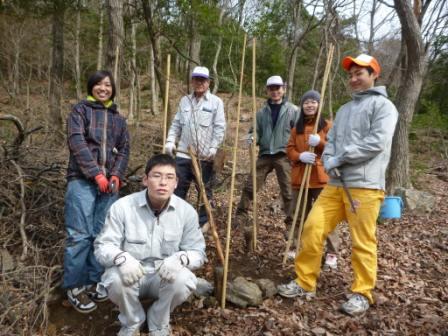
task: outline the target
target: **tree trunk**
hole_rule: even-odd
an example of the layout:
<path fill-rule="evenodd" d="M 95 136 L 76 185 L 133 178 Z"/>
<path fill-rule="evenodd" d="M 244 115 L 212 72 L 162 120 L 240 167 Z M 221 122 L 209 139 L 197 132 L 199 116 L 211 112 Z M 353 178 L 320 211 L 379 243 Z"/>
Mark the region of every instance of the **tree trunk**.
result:
<path fill-rule="evenodd" d="M 108 43 L 108 47 L 106 51 L 106 62 L 105 66 L 107 70 L 114 72 L 115 63 L 118 61 L 117 71 L 115 80 L 116 88 L 116 96 L 115 100 L 118 104 L 120 95 L 120 65 L 123 53 L 124 28 L 123 17 L 123 1 L 119 0 L 106 0 L 106 6 L 108 13 L 109 20 Z M 118 55 L 118 60 L 116 59 Z"/>
<path fill-rule="evenodd" d="M 103 35 L 104 15 L 104 0 L 100 0 L 99 15 L 100 15 L 99 22 L 98 43 L 97 65 L 97 70 L 101 70 L 103 66 L 102 62 L 103 60 Z"/>
<path fill-rule="evenodd" d="M 219 85 L 219 78 L 217 69 L 217 65 L 222 46 L 222 40 L 223 42 L 222 34 L 220 33 L 217 44 L 214 58 L 212 68 L 213 78 L 213 82 L 214 86 L 212 92 L 214 94 L 218 93 Z M 223 5 L 220 10 L 220 13 L 218 23 L 218 27 L 221 27 L 222 25 L 223 18 L 225 13 L 225 6 Z"/>
<path fill-rule="evenodd" d="M 147 0 L 142 0 L 142 4 L 144 12 L 144 16 L 147 27 L 149 37 L 153 51 L 154 59 L 154 67 L 159 88 L 162 99 L 165 99 L 165 88 L 163 80 L 164 76 L 161 71 L 161 64 L 159 48 L 158 39 L 155 28 L 155 24 L 153 14 L 153 10 Z M 171 109 L 169 104 L 168 107 L 168 112 L 169 118 Z M 172 120 L 170 118 L 168 120 Z"/>
<path fill-rule="evenodd" d="M 78 9 L 76 15 L 75 37 L 74 39 L 75 57 L 74 64 L 75 62 L 75 81 L 77 98 L 79 101 L 82 97 L 81 81 L 80 68 L 80 41 L 81 17 L 81 13 L 80 9 Z"/>
<path fill-rule="evenodd" d="M 392 148 L 391 159 L 388 172 L 388 189 L 392 194 L 397 187 L 403 187 L 407 188 L 411 186 L 409 171 L 409 157 L 408 134 L 413 115 L 421 90 L 425 73 L 427 68 L 426 55 L 419 25 L 411 7 L 407 0 L 394 0 L 395 6 L 402 28 L 402 38 L 406 43 L 406 66 L 404 74 L 401 78 L 395 103 L 399 113 L 399 117 L 393 141 Z"/>
<path fill-rule="evenodd" d="M 155 74 L 154 67 L 154 52 L 152 46 L 150 46 L 150 51 L 149 72 L 150 81 L 151 101 L 151 113 L 154 115 L 158 114 L 157 105 L 157 90 Z"/>
<path fill-rule="evenodd" d="M 377 0 L 373 0 L 372 3 L 372 8 L 370 12 L 370 27 L 368 44 L 367 48 L 367 52 L 370 56 L 373 52 L 374 46 L 375 32 L 376 28 L 374 23 L 375 15 L 375 14 L 377 10 Z"/>
<path fill-rule="evenodd" d="M 134 118 L 135 99 L 136 77 L 136 29 L 137 23 L 132 21 L 131 28 L 131 51 L 130 70 L 130 74 L 129 97 L 129 109 L 128 118 L 131 123 Z"/>
<path fill-rule="evenodd" d="M 61 130 L 63 123 L 61 107 L 61 102 L 63 91 L 63 71 L 64 49 L 64 22 L 65 8 L 64 1 L 60 0 L 54 2 L 52 18 L 52 60 L 50 72 L 49 101 L 49 109 L 50 125 L 57 130 Z"/>
<path fill-rule="evenodd" d="M 288 64 L 287 95 L 291 99 L 293 96 L 294 83 L 295 69 L 297 60 L 297 56 L 299 47 L 302 40 L 302 35 L 300 32 L 300 14 L 302 6 L 302 0 L 297 0 L 299 1 L 294 1 L 292 10 L 293 14 L 293 38 L 292 49 Z"/>

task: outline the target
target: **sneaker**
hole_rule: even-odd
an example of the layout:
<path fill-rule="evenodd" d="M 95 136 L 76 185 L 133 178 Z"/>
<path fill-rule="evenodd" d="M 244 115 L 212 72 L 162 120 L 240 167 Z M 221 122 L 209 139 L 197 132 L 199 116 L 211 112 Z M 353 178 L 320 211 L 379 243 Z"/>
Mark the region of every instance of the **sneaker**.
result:
<path fill-rule="evenodd" d="M 333 270 L 337 269 L 337 255 L 329 253 L 327 253 L 326 256 L 324 265 L 324 269 L 329 270 L 329 269 L 333 269 Z"/>
<path fill-rule="evenodd" d="M 118 332 L 117 336 L 140 336 L 140 332 L 139 329 L 124 327 L 125 326 L 121 327 L 119 332 Z"/>
<path fill-rule="evenodd" d="M 342 311 L 351 316 L 355 316 L 362 315 L 369 309 L 369 303 L 368 299 L 364 296 L 360 294 L 354 293 L 350 298 L 350 299 L 343 304 L 342 303 L 341 309 Z"/>
<path fill-rule="evenodd" d="M 96 302 L 97 303 L 104 302 L 108 300 L 108 296 L 106 292 L 102 293 L 98 292 L 95 285 L 91 285 L 86 288 L 86 293 L 92 301 Z"/>
<path fill-rule="evenodd" d="M 149 336 L 170 336 L 171 334 L 171 329 L 169 325 L 165 327 L 164 327 L 161 329 L 160 329 L 149 331 Z"/>
<path fill-rule="evenodd" d="M 278 291 L 279 295 L 280 295 L 287 298 L 302 297 L 309 299 L 315 296 L 315 292 L 310 292 L 306 291 L 301 287 L 299 286 L 295 280 L 292 280 L 291 282 L 277 286 Z"/>
<path fill-rule="evenodd" d="M 80 287 L 82 288 L 74 288 L 67 290 L 67 295 L 68 301 L 75 309 L 76 310 L 81 313 L 89 313 L 93 311 L 97 308 L 97 306 L 89 297 L 86 292 L 85 287 Z"/>

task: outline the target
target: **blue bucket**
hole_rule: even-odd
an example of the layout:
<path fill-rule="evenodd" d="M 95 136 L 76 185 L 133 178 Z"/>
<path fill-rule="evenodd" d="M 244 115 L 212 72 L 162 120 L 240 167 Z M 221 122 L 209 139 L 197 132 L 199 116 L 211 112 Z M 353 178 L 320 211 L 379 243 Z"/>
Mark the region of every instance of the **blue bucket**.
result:
<path fill-rule="evenodd" d="M 403 202 L 400 196 L 386 196 L 380 210 L 380 217 L 384 219 L 388 219 L 401 218 L 401 213 L 403 206 Z"/>

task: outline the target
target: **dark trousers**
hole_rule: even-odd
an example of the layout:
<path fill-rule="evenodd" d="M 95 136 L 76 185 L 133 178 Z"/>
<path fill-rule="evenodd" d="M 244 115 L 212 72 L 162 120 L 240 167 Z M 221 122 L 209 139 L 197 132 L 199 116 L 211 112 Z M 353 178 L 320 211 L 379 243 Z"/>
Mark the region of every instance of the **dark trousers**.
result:
<path fill-rule="evenodd" d="M 178 185 L 174 192 L 175 194 L 185 200 L 191 183 L 194 180 L 196 188 L 199 194 L 199 188 L 196 182 L 191 159 L 182 158 L 176 157 L 176 162 L 178 178 L 179 178 Z M 202 180 L 205 186 L 207 198 L 211 203 L 212 197 L 212 182 L 214 174 L 213 167 L 213 161 L 200 161 Z M 200 199 L 201 205 L 199 211 L 199 223 L 201 227 L 205 224 L 208 220 L 205 207 Z"/>

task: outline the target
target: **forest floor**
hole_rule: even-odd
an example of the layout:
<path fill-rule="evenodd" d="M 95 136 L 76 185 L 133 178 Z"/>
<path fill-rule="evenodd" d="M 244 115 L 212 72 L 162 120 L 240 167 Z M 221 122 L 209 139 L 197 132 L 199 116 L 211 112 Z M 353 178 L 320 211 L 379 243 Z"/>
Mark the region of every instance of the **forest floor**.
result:
<path fill-rule="evenodd" d="M 446 172 L 448 161 L 443 161 L 434 153 L 419 149 L 413 159 L 427 162 L 425 169 L 413 177 L 414 186 L 418 189 L 428 191 L 436 197 L 436 204 L 433 212 L 425 215 L 418 215 L 405 212 L 401 219 L 384 221 L 377 226 L 378 246 L 378 279 L 374 294 L 376 302 L 363 317 L 351 318 L 339 312 L 339 308 L 349 291 L 353 276 L 350 264 L 351 246 L 349 231 L 345 223 L 338 227 L 341 241 L 337 270 L 323 271 L 319 279 L 316 298 L 310 301 L 295 299 L 285 299 L 278 296 L 265 300 L 261 306 L 242 309 L 228 303 L 225 309 L 196 298 L 173 310 L 171 322 L 174 335 L 399 335 L 448 335 L 448 213 L 448 182 L 439 178 L 432 168 L 443 166 Z M 285 247 L 283 218 L 276 178 L 271 174 L 263 191 L 259 193 L 259 242 L 257 252 L 247 253 L 244 248 L 242 232 L 238 229 L 232 230 L 229 281 L 240 275 L 253 279 L 268 278 L 279 284 L 295 278 L 292 262 L 282 268 L 282 257 Z M 49 320 L 45 327 L 45 335 L 113 335 L 120 329 L 117 320 L 118 312 L 111 302 L 101 303 L 96 311 L 88 315 L 80 314 L 65 304 L 62 290 L 56 288 L 49 301 L 49 311 L 44 311 Z M 157 119 L 131 127 L 132 143 L 132 153 L 130 167 L 138 175 L 147 157 L 157 150 L 152 144 L 160 142 L 160 129 Z M 29 238 L 36 240 L 44 236 L 48 241 L 47 254 L 32 262 L 51 265 L 61 263 L 64 233 L 62 223 L 48 223 L 38 229 L 29 226 L 27 232 L 42 232 Z M 224 170 L 223 174 L 218 175 L 215 193 L 215 215 L 222 243 L 225 238 L 230 179 L 228 170 Z M 249 169 L 249 155 L 243 139 L 251 122 L 243 122 L 239 142 L 237 183 L 234 207 L 237 203 Z M 40 153 L 34 153 L 36 162 L 57 162 L 64 168 L 67 153 L 64 141 L 60 141 L 45 158 L 39 157 Z M 207 235 L 207 253 L 209 261 L 197 274 L 213 283 L 213 270 L 217 260 L 212 239 Z M 12 253 L 18 254 L 20 243 L 19 233 L 2 223 L 2 245 L 10 244 Z M 63 170 L 61 167 L 51 188 L 57 188 L 59 195 L 44 195 L 56 199 L 53 207 L 60 217 L 63 210 Z M 123 190 L 124 194 L 141 188 L 138 183 L 130 181 L 128 187 Z M 234 110 L 237 101 L 234 96 L 230 102 L 225 100 L 228 111 Z M 243 117 L 250 113 L 250 98 L 243 105 Z M 234 122 L 227 133 L 227 144 L 231 143 L 234 131 Z M 7 282 L 7 288 L 17 288 L 16 284 Z M 38 146 L 37 139 L 26 151 Z M 18 243 L 9 243 L 15 237 Z M 10 281 L 12 276 L 4 278 Z M 59 280 L 52 279 L 53 284 Z"/>

